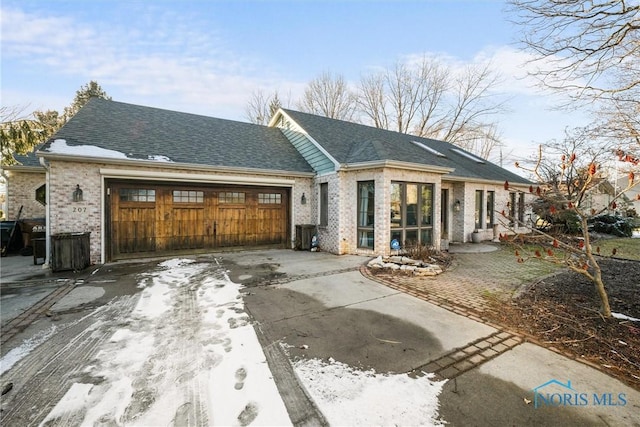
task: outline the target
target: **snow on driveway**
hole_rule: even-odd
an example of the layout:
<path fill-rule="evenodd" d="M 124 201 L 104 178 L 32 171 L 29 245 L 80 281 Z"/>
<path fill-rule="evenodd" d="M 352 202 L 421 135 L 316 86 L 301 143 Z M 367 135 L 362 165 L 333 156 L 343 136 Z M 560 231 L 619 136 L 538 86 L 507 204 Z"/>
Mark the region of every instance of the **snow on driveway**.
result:
<path fill-rule="evenodd" d="M 105 342 L 83 371 L 85 377 L 94 379 L 86 383 L 76 382 L 45 418 L 42 425 L 291 425 L 290 421 L 254 331 L 246 316 L 238 285 L 230 281 L 221 268 L 212 269 L 211 264 L 185 259 L 175 259 L 164 262 L 140 282 L 144 289 L 138 303 L 129 318 L 117 319 L 118 326 L 109 340 Z"/>
<path fill-rule="evenodd" d="M 0 364 L 13 378 L 21 378 L 24 384 L 11 407 L 3 413 L 3 422 L 15 421 L 25 425 L 59 426 L 256 425 L 285 426 L 291 423 L 254 330 L 245 311 L 239 285 L 231 282 L 221 265 L 187 259 L 172 259 L 159 264 L 157 268 L 143 276 L 138 285 L 143 288 L 138 298 L 119 298 L 76 321 L 80 332 L 67 338 L 57 333 L 64 342 L 53 352 L 42 339 L 26 343 L 0 360 Z M 331 425 L 438 425 L 438 396 L 444 383 L 433 381 L 427 376 L 414 379 L 402 374 L 378 374 L 372 371 L 361 371 L 330 359 L 326 361 L 301 360 L 294 363 L 294 369 L 301 382 Z"/>

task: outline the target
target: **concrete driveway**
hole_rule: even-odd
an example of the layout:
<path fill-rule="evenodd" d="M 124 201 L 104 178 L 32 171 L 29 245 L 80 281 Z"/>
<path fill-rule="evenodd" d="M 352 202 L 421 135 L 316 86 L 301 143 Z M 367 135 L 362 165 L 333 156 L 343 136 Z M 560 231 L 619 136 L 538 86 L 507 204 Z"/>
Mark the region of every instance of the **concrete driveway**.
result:
<path fill-rule="evenodd" d="M 438 372 L 447 379 L 447 368 L 467 363 L 472 365 L 447 382 L 440 397 L 440 418 L 452 426 L 485 425 L 640 425 L 640 393 L 615 379 L 587 366 L 483 324 L 367 279 L 360 274 L 359 268 L 368 258 L 349 256 L 338 257 L 323 253 L 265 251 L 222 255 L 221 263 L 231 270 L 232 277 L 247 284 L 246 305 L 265 337 L 265 343 L 284 343 L 292 360 L 300 358 L 331 358 L 355 367 L 372 368 L 379 372 L 404 372 L 419 375 L 421 371 Z M 252 273 L 252 266 L 261 266 L 259 271 Z M 571 389 L 559 385 L 569 382 Z M 404 397 L 389 395 L 390 400 Z"/>
<path fill-rule="evenodd" d="M 289 361 L 307 358 L 332 359 L 359 368 L 372 368 L 379 372 L 409 373 L 415 378 L 433 371 L 441 378 L 448 379 L 439 397 L 440 419 L 454 425 L 640 425 L 640 393 L 594 369 L 537 346 L 523 342 L 520 338 L 457 314 L 365 278 L 358 270 L 369 258 L 283 250 L 222 253 L 193 258 L 211 264 L 209 271 L 192 277 L 192 286 L 224 268 L 233 282 L 245 284 L 243 299 L 292 422 L 297 425 L 320 425 L 326 422 L 298 381 Z M 91 336 L 91 327 L 99 315 L 100 329 L 98 341 L 108 341 L 114 329 L 139 303 L 142 293 L 135 283 L 158 267 L 158 260 L 140 264 L 113 264 L 100 267 L 96 274 L 74 279 L 72 290 L 51 303 L 49 314 L 36 312 L 29 327 L 3 345 L 2 355 L 56 322 L 60 332 L 43 341 L 22 370 L 11 369 L 0 378 L 3 387 L 12 380 L 16 386 L 3 397 L 3 422 L 26 419 L 15 406 L 19 401 L 23 411 L 29 412 L 28 388 L 41 387 L 51 379 L 62 390 L 69 387 L 73 377 L 82 373 L 73 357 L 56 367 L 48 363 L 45 355 L 80 350 L 68 344 L 82 336 Z M 96 342 L 82 341 L 89 361 L 95 358 Z M 390 403 L 398 399 L 412 399 L 416 409 L 423 403 L 419 397 L 388 396 Z M 190 309 L 189 316 L 198 316 L 198 312 Z M 3 304 L 7 290 L 3 283 Z M 206 419 L 194 424 L 206 425 Z"/>

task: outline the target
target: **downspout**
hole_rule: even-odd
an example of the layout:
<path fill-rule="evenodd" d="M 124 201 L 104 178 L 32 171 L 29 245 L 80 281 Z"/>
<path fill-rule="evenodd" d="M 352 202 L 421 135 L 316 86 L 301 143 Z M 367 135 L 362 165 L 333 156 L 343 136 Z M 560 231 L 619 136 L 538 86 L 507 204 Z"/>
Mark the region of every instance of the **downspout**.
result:
<path fill-rule="evenodd" d="M 43 265 L 43 269 L 48 269 L 50 264 L 50 255 L 51 247 L 50 243 L 51 241 L 50 236 L 51 234 L 50 229 L 51 225 L 50 216 L 50 166 L 44 157 L 39 157 L 39 161 L 41 165 L 45 168 L 46 172 L 46 176 L 45 183 L 46 187 L 45 196 L 45 219 L 45 245 L 46 249 L 45 260 Z"/>
<path fill-rule="evenodd" d="M 9 178 L 5 170 L 0 167 L 0 174 L 4 180 L 7 186 L 7 197 L 8 195 L 8 186 Z M 5 203 L 4 203 L 0 205 L 0 209 L 4 211 L 7 216 L 6 220 L 7 218 L 8 220 L 8 211 L 9 205 L 8 196 L 5 200 Z"/>

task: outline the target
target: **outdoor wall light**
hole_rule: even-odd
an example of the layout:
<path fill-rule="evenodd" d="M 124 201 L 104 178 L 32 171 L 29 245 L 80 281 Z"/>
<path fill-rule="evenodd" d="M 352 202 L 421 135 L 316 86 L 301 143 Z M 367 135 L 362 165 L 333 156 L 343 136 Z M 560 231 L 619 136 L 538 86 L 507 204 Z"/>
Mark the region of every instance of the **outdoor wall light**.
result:
<path fill-rule="evenodd" d="M 72 200 L 75 202 L 78 202 L 83 201 L 83 191 L 80 187 L 78 183 L 76 187 L 76 188 L 73 192 L 72 196 Z"/>
<path fill-rule="evenodd" d="M 303 193 L 301 197 L 301 204 L 304 205 L 305 205 L 307 200 L 306 199 L 305 193 Z"/>
<path fill-rule="evenodd" d="M 455 200 L 454 204 L 453 205 L 453 209 L 455 212 L 459 212 L 461 209 L 461 204 L 460 200 Z"/>

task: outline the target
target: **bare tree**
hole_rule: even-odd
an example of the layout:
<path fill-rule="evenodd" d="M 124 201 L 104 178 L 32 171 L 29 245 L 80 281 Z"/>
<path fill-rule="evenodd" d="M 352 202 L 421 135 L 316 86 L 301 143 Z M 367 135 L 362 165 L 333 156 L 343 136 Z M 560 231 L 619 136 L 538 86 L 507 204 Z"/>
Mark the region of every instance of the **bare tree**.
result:
<path fill-rule="evenodd" d="M 562 215 L 572 218 L 575 230 L 579 233 L 579 239 L 564 230 L 545 230 L 520 221 L 505 212 L 513 212 L 508 205 L 501 213 L 508 221 L 503 221 L 503 225 L 511 230 L 512 235 L 501 236 L 503 241 L 507 241 L 516 247 L 515 252 L 518 262 L 536 260 L 565 266 L 584 276 L 593 283 L 600 300 L 600 311 L 604 318 L 612 315 L 605 284 L 602 277 L 602 271 L 598 261 L 599 249 L 591 245 L 591 238 L 588 225 L 588 219 L 611 208 L 615 209 L 616 203 L 630 189 L 640 184 L 634 173 L 629 173 L 627 185 L 613 197 L 608 206 L 603 207 L 599 212 L 581 205 L 586 195 L 601 182 L 600 169 L 597 163 L 592 162 L 580 167 L 581 155 L 574 152 L 569 155 L 561 154 L 554 159 L 546 156 L 541 146 L 535 166 L 528 169 L 539 183 L 536 187 L 531 186 L 529 191 L 537 196 L 539 204 L 543 204 L 549 216 Z M 528 234 L 519 234 L 511 224 L 527 228 Z M 582 144 L 581 140 L 570 139 L 568 149 L 571 145 L 578 146 Z M 542 164 L 555 165 L 555 171 L 543 170 Z M 511 190 L 509 183 L 505 181 L 505 190 Z M 546 178 L 549 174 L 554 178 L 550 183 Z M 582 161 L 589 162 L 589 155 Z"/>
<path fill-rule="evenodd" d="M 433 58 L 424 57 L 417 63 L 396 63 L 393 67 L 383 72 L 362 77 L 358 98 L 358 105 L 364 116 L 370 119 L 374 126 L 446 141 L 456 144 L 485 158 L 489 157 L 493 150 L 500 142 L 499 134 L 493 117 L 504 110 L 504 103 L 500 101 L 494 90 L 499 81 L 499 76 L 492 71 L 491 64 L 480 66 L 468 66 L 456 75 L 453 69 Z"/>
<path fill-rule="evenodd" d="M 368 76 L 363 77 L 360 84 L 360 91 L 357 98 L 357 103 L 360 109 L 371 121 L 376 128 L 389 129 L 389 116 L 387 112 L 385 97 L 385 82 L 383 74 L 373 74 Z"/>
<path fill-rule="evenodd" d="M 245 109 L 245 116 L 250 123 L 263 125 L 267 125 L 278 109 L 284 106 L 279 96 L 277 91 L 274 91 L 272 95 L 267 96 L 260 88 L 252 93 L 251 97 Z"/>
<path fill-rule="evenodd" d="M 640 5 L 637 1 L 613 0 L 572 1 L 524 0 L 509 0 L 515 23 L 523 28 L 521 40 L 524 46 L 536 56 L 534 60 L 536 67 L 532 74 L 545 86 L 565 92 L 574 100 L 591 101 L 595 98 L 614 98 L 626 92 L 636 90 L 640 85 Z"/>
<path fill-rule="evenodd" d="M 322 74 L 311 81 L 307 86 L 298 107 L 302 111 L 331 118 L 350 121 L 353 121 L 356 109 L 356 105 L 355 96 L 348 87 L 347 83 L 342 75 L 334 75 L 329 72 L 323 72 Z"/>
<path fill-rule="evenodd" d="M 605 165 L 613 158 L 614 144 L 604 144 L 594 138 L 598 133 L 587 127 L 565 129 L 565 137 L 561 140 L 552 140 L 540 145 L 538 158 L 534 168 L 528 168 L 516 162 L 516 166 L 531 173 L 531 178 L 544 184 L 552 189 L 555 194 L 562 194 L 564 199 L 569 199 L 579 208 L 583 207 L 584 197 L 588 193 L 581 191 L 585 184 L 585 180 L 589 179 L 592 184 L 597 184 L 598 179 L 609 178 L 601 172 L 606 172 Z M 601 173 L 596 177 L 590 176 L 587 172 L 590 165 L 596 165 Z M 558 158 L 562 162 L 558 166 Z"/>

